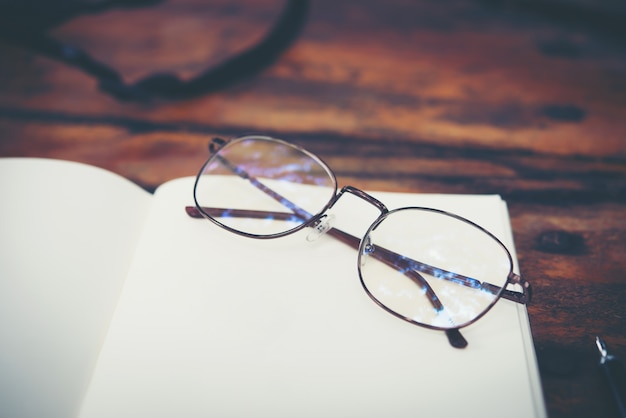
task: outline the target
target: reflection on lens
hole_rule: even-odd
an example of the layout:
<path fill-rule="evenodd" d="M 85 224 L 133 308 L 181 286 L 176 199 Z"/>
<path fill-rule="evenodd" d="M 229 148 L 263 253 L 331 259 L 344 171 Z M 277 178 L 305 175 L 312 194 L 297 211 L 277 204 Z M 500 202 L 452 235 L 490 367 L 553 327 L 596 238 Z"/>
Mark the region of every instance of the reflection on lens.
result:
<path fill-rule="evenodd" d="M 235 232 L 264 237 L 280 236 L 301 227 L 313 217 L 323 212 L 336 193 L 336 182 L 332 173 L 321 160 L 304 150 L 288 143 L 270 138 L 253 136 L 236 139 L 228 143 L 207 161 L 198 179 L 194 190 L 196 201 L 205 214 L 221 225 Z"/>
<path fill-rule="evenodd" d="M 512 259 L 505 247 L 494 237 L 476 225 L 450 214 L 432 209 L 416 208 L 404 208 L 388 213 L 367 232 L 359 253 L 359 269 L 362 283 L 369 295 L 386 309 L 404 319 L 437 329 L 459 328 L 472 322 L 484 313 L 496 302 L 500 289 L 504 287 L 512 270 Z"/>

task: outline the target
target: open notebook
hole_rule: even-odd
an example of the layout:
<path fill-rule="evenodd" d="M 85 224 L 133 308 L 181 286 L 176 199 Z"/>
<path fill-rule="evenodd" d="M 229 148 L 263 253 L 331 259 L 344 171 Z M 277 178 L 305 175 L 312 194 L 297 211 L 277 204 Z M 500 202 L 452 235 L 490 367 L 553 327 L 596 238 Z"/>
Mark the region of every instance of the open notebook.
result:
<path fill-rule="evenodd" d="M 166 182 L 152 195 L 125 179 L 95 167 L 56 160 L 0 158 L 0 195 L 3 199 L 0 227 L 0 417 L 134 417 L 453 417 L 542 417 L 546 416 L 526 308 L 506 300 L 500 301 L 485 317 L 462 331 L 470 346 L 462 350 L 452 348 L 443 333 L 417 327 L 389 315 L 370 300 L 359 284 L 355 251 L 327 236 L 308 242 L 305 230 L 277 240 L 256 240 L 233 235 L 209 222 L 188 217 L 183 208 L 192 203 L 193 177 Z M 506 204 L 497 196 L 372 193 L 389 207 L 430 206 L 460 214 L 490 230 L 514 252 Z M 366 203 L 348 200 L 335 210 L 336 226 L 363 233 L 371 220 Z"/>

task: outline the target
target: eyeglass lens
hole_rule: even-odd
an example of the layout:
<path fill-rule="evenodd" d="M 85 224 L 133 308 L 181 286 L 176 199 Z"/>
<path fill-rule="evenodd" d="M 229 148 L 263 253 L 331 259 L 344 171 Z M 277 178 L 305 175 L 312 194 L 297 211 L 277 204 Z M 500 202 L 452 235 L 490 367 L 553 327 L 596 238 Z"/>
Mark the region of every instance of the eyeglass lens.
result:
<path fill-rule="evenodd" d="M 496 301 L 499 290 L 505 286 L 512 266 L 507 250 L 489 234 L 473 224 L 443 212 L 421 208 L 404 208 L 388 213 L 372 226 L 366 234 L 359 255 L 360 278 L 367 292 L 386 309 L 410 321 L 431 327 L 445 329 L 461 327 L 474 321 Z M 399 268 L 389 268 L 389 253 L 396 255 L 395 263 Z"/>
<path fill-rule="evenodd" d="M 197 180 L 195 191 L 196 200 L 200 207 L 213 208 L 209 215 L 217 222 L 236 232 L 258 236 L 269 236 L 285 233 L 297 228 L 325 209 L 336 193 L 336 182 L 333 175 L 323 163 L 307 152 L 290 144 L 264 137 L 246 137 L 228 143 L 208 161 Z M 248 211 L 248 216 L 241 216 L 241 210 Z"/>

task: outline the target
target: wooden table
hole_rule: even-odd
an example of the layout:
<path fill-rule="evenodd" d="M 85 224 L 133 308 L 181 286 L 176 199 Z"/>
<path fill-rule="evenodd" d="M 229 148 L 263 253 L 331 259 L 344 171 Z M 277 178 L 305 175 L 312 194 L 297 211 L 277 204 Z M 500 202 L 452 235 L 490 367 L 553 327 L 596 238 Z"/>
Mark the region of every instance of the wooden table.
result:
<path fill-rule="evenodd" d="M 612 404 L 596 365 L 595 335 L 602 335 L 615 353 L 626 358 L 626 36 L 626 8 L 623 3 L 591 0 L 556 0 L 348 1 L 314 0 L 305 27 L 294 45 L 262 74 L 202 97 L 183 101 L 121 102 L 98 90 L 96 81 L 78 70 L 2 41 L 0 45 L 0 156 L 41 156 L 81 161 L 114 171 L 150 189 L 169 179 L 194 174 L 206 156 L 207 139 L 215 135 L 228 136 L 256 132 L 295 141 L 323 157 L 337 173 L 340 182 L 371 190 L 455 193 L 499 193 L 508 201 L 522 274 L 534 285 L 534 299 L 529 311 L 547 406 L 550 417 L 611 417 Z M 153 6 L 127 10 L 115 9 L 73 19 L 51 30 L 53 37 L 77 46 L 118 70 L 129 83 L 154 72 L 169 71 L 188 77 L 254 44 L 269 30 L 285 2 L 276 0 L 169 0 Z"/>

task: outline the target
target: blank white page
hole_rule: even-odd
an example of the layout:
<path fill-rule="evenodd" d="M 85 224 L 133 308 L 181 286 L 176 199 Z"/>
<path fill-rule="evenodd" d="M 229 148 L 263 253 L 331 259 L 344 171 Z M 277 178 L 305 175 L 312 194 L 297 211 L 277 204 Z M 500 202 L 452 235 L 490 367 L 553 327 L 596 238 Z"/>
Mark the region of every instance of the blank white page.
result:
<path fill-rule="evenodd" d="M 182 208 L 192 202 L 193 178 L 168 182 L 158 190 L 131 270 L 126 282 L 81 413 L 81 418 L 193 417 L 454 417 L 545 417 L 528 326 L 524 307 L 504 300 L 478 322 L 461 331 L 470 344 L 465 350 L 452 349 L 443 332 L 424 329 L 395 318 L 374 304 L 361 288 L 357 271 L 357 252 L 327 236 L 308 243 L 306 230 L 281 239 L 259 240 L 236 236 L 207 221 L 188 218 Z M 462 214 L 491 230 L 511 245 L 507 211 L 499 196 L 449 196 L 376 193 L 391 208 L 402 206 L 432 206 Z M 355 231 L 373 221 L 367 202 L 346 196 L 336 209 L 335 227 Z"/>
<path fill-rule="evenodd" d="M 131 260 L 152 196 L 128 180 L 101 169 L 77 163 L 40 159 L 7 158 L 0 161 L 0 302 L 0 415 L 4 418 L 65 418 L 75 416 L 91 375 Z"/>

